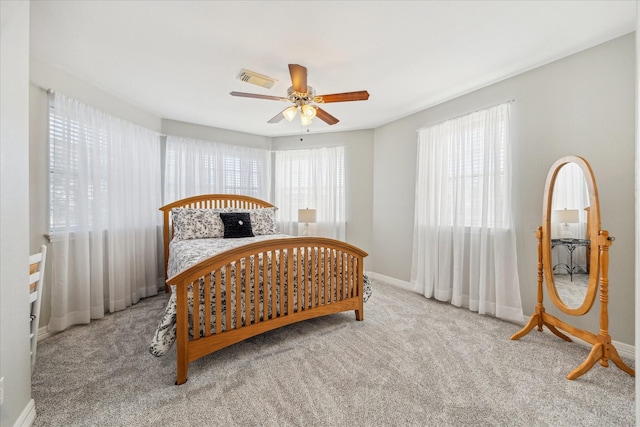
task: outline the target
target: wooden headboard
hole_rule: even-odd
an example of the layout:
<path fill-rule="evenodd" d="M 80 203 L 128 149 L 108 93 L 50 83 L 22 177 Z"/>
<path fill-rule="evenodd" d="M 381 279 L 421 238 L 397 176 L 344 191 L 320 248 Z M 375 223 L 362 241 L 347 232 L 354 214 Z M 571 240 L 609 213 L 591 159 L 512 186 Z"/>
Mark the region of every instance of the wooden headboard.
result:
<path fill-rule="evenodd" d="M 163 229 L 164 251 L 164 259 L 165 281 L 167 278 L 167 271 L 169 255 L 169 243 L 173 236 L 173 226 L 170 213 L 173 208 L 192 208 L 209 209 L 226 208 L 249 209 L 264 208 L 275 207 L 271 203 L 249 196 L 229 194 L 205 194 L 191 197 L 175 201 L 158 209 L 163 212 Z"/>

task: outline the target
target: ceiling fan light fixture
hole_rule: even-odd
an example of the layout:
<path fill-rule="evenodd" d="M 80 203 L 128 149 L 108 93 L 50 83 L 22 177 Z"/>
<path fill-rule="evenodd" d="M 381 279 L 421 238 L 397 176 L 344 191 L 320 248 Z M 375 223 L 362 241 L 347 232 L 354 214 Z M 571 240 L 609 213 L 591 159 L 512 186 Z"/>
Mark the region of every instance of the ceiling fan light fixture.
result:
<path fill-rule="evenodd" d="M 285 117 L 290 123 L 300 109 L 301 126 L 309 126 L 315 116 L 322 121 L 329 125 L 336 125 L 339 120 L 317 105 L 321 104 L 354 101 L 363 101 L 369 99 L 369 94 L 366 90 L 320 95 L 316 95 L 315 89 L 307 84 L 307 68 L 298 64 L 289 64 L 289 71 L 292 85 L 288 88 L 286 97 L 233 91 L 229 94 L 233 96 L 288 102 L 290 106 L 286 108 L 268 121 L 268 123 L 278 123 Z M 246 82 L 255 83 L 255 73 L 243 69 L 238 78 Z"/>
<path fill-rule="evenodd" d="M 302 126 L 308 126 L 310 125 L 312 121 L 312 117 L 308 117 L 307 115 L 303 114 L 301 114 L 300 117 Z"/>
<path fill-rule="evenodd" d="M 282 113 L 286 119 L 290 122 L 292 121 L 295 116 L 297 112 L 297 107 L 295 106 L 291 106 L 286 109 Z"/>
<path fill-rule="evenodd" d="M 314 118 L 316 115 L 316 107 L 315 109 L 313 105 L 306 104 L 302 106 L 302 114 L 310 119 Z"/>

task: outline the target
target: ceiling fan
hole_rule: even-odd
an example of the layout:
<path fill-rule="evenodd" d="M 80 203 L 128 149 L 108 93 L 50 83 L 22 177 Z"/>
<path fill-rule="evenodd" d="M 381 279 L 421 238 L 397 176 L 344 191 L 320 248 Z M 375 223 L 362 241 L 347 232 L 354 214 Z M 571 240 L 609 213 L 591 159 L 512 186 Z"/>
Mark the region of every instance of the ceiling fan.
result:
<path fill-rule="evenodd" d="M 340 121 L 317 105 L 321 104 L 337 102 L 368 100 L 370 94 L 366 91 L 349 92 L 323 95 L 316 95 L 315 91 L 312 87 L 307 85 L 307 68 L 297 64 L 288 64 L 292 85 L 287 91 L 287 97 L 282 97 L 233 91 L 229 93 L 233 96 L 283 101 L 293 104 L 279 113 L 268 121 L 268 123 L 278 123 L 284 118 L 291 122 L 300 110 L 301 124 L 307 127 L 315 116 L 328 124 L 333 125 Z"/>

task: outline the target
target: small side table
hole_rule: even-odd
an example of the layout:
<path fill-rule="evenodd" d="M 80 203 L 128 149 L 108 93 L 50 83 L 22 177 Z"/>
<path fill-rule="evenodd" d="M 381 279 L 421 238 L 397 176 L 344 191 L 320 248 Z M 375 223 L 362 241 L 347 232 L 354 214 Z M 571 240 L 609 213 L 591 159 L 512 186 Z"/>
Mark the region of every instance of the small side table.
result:
<path fill-rule="evenodd" d="M 573 253 L 577 247 L 587 247 L 591 245 L 591 241 L 587 239 L 563 238 L 559 239 L 551 239 L 551 245 L 552 249 L 557 246 L 565 246 L 569 252 L 570 258 L 569 265 L 561 263 L 554 265 L 553 268 L 554 272 L 557 268 L 561 268 L 567 271 L 570 276 L 571 282 L 573 279 L 574 270 L 578 268 L 578 266 L 574 265 L 573 258 Z M 588 272 L 588 268 L 584 269 Z"/>

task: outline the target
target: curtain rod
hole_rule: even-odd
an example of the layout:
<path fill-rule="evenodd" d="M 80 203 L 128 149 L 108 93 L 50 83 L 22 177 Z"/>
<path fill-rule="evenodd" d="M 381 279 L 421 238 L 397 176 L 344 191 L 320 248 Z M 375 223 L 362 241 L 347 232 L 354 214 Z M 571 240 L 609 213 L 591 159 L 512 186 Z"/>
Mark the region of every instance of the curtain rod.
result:
<path fill-rule="evenodd" d="M 433 123 L 420 128 L 415 131 L 418 132 L 429 127 L 435 126 L 450 120 L 454 120 L 464 116 L 470 115 L 480 111 L 486 110 L 503 104 L 512 104 L 516 102 L 515 98 L 509 100 L 497 103 L 465 113 Z"/>
<path fill-rule="evenodd" d="M 48 94 L 55 94 L 55 90 L 50 88 L 45 88 L 41 86 L 37 85 L 35 85 L 37 88 L 47 93 Z"/>

